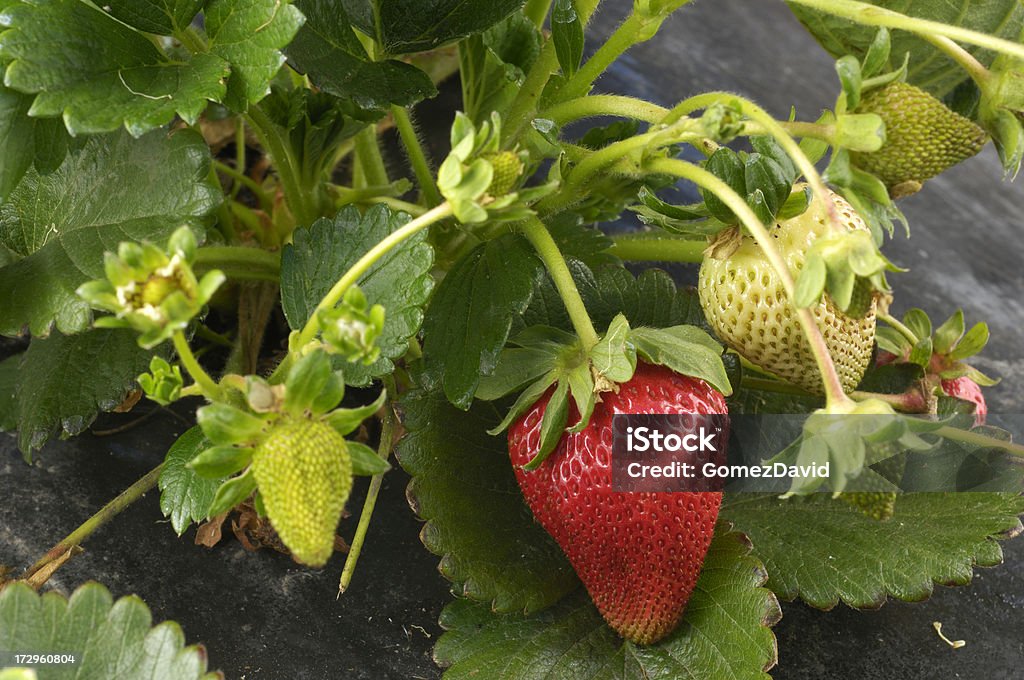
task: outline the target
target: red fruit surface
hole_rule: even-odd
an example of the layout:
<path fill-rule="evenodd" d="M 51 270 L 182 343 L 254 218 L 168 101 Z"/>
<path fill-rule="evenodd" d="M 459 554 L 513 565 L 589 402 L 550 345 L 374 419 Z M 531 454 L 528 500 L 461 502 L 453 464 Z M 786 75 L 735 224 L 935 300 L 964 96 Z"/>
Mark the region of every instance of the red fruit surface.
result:
<path fill-rule="evenodd" d="M 969 377 L 963 376 L 957 378 L 941 380 L 941 388 L 946 395 L 970 402 L 975 404 L 975 426 L 982 426 L 986 423 L 987 405 L 981 387 Z"/>
<path fill-rule="evenodd" d="M 621 635 L 640 644 L 653 643 L 672 632 L 682 615 L 700 573 L 713 533 L 721 501 L 721 492 L 616 492 L 612 490 L 612 417 L 616 414 L 727 414 L 725 398 L 702 380 L 680 376 L 665 368 L 640 363 L 631 381 L 621 384 L 618 393 L 603 393 L 588 426 L 578 434 L 565 433 L 553 453 L 534 472 L 521 469 L 539 450 L 541 420 L 551 392 L 544 396 L 509 429 L 509 452 L 519 484 L 534 516 L 563 549 L 605 620 Z M 718 441 L 728 441 L 727 420 Z M 575 423 L 579 416 L 573 407 L 569 422 Z"/>

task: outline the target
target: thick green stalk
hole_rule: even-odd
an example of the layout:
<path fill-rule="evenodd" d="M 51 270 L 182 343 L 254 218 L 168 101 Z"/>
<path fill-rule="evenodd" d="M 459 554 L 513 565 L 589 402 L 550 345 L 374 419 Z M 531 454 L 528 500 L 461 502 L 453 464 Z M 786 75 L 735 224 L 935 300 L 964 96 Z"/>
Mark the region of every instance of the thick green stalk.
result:
<path fill-rule="evenodd" d="M 679 262 L 690 263 L 700 263 L 703 259 L 703 254 L 708 245 L 706 240 L 692 240 L 656 232 L 645 232 L 619 235 L 612 237 L 614 244 L 608 252 L 623 260 L 630 261 Z"/>
<path fill-rule="evenodd" d="M 394 120 L 419 186 L 422 198 L 429 208 L 440 204 L 443 200 L 434 180 L 434 173 L 407 109 L 393 104 L 391 109 Z"/>
<path fill-rule="evenodd" d="M 182 364 L 202 391 L 204 396 L 211 401 L 215 401 L 221 399 L 223 395 L 221 388 L 206 372 L 199 363 L 192 351 L 182 331 L 176 331 L 172 337 L 175 349 Z"/>
<path fill-rule="evenodd" d="M 633 97 L 614 95 L 591 95 L 565 101 L 545 109 L 541 116 L 561 125 L 591 117 L 604 116 L 618 116 L 650 123 L 658 123 L 668 114 L 669 110 L 661 106 Z"/>
<path fill-rule="evenodd" d="M 912 346 L 917 344 L 919 340 L 913 331 L 899 320 L 887 312 L 878 312 L 876 317 L 898 331 Z"/>
<path fill-rule="evenodd" d="M 521 231 L 534 248 L 545 265 L 566 308 L 574 328 L 584 348 L 588 350 L 598 343 L 599 338 L 563 256 L 556 243 L 543 223 L 535 217 L 530 217 L 520 225 Z"/>
<path fill-rule="evenodd" d="M 860 24 L 902 30 L 919 35 L 927 39 L 931 36 L 939 36 L 977 46 L 1019 58 L 1024 59 L 1024 45 L 1016 43 L 976 31 L 929 20 L 912 17 L 871 4 L 854 0 L 789 0 L 795 4 L 805 6 L 829 14 L 845 18 Z"/>
<path fill-rule="evenodd" d="M 207 246 L 197 250 L 194 266 L 198 274 L 213 269 L 220 269 L 231 279 L 277 281 L 280 275 L 280 255 L 263 249 L 238 246 Z"/>
<path fill-rule="evenodd" d="M 306 201 L 307 193 L 301 182 L 294 156 L 289 145 L 281 135 L 277 127 L 259 105 L 249 106 L 247 121 L 254 130 L 268 152 L 276 168 L 286 200 L 293 216 L 300 225 L 309 226 L 318 216 Z"/>
<path fill-rule="evenodd" d="M 364 179 L 367 185 L 386 185 L 390 182 L 378 141 L 376 125 L 368 125 L 355 136 L 354 140 L 357 160 L 362 170 Z"/>
<path fill-rule="evenodd" d="M 96 531 L 141 497 L 155 486 L 163 469 L 163 463 L 161 463 L 104 506 L 72 532 L 54 546 L 25 572 L 25 577 L 28 578 L 71 549 L 78 546 Z"/>
<path fill-rule="evenodd" d="M 765 226 L 741 196 L 715 175 L 693 164 L 675 159 L 656 159 L 647 164 L 650 171 L 680 177 L 714 193 L 739 219 L 762 249 L 770 264 L 776 272 L 790 301 L 794 299 L 795 281 L 786 263 Z M 842 384 L 824 338 L 810 309 L 794 306 L 798 320 L 808 342 L 823 381 L 827 404 L 831 406 L 847 405 L 852 403 L 844 392 Z"/>

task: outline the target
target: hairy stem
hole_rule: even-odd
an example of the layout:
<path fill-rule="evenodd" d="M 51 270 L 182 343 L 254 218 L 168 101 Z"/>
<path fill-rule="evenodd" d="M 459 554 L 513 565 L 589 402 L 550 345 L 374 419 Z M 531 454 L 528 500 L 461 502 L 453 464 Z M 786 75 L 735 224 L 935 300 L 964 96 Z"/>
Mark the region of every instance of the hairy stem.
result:
<path fill-rule="evenodd" d="M 564 101 L 544 110 L 543 117 L 551 120 L 560 125 L 591 117 L 604 116 L 616 116 L 634 119 L 650 123 L 658 123 L 668 114 L 669 110 L 661 106 L 633 97 L 614 95 L 592 95 Z"/>
<path fill-rule="evenodd" d="M 380 473 L 372 476 L 356 530 L 340 577 L 338 593 L 339 597 L 347 590 L 355 570 L 374 511 L 384 474 Z M 396 418 L 389 398 L 385 405 L 378 454 L 383 460 L 387 461 L 395 444 Z M 385 381 L 389 395 L 396 395 L 395 379 L 391 376 L 386 376 Z"/>
<path fill-rule="evenodd" d="M 994 438 L 977 432 L 965 430 L 949 426 L 944 426 L 928 433 L 947 439 L 981 447 L 1001 449 L 1015 456 L 1024 457 L 1024 446 L 1003 440 Z"/>
<path fill-rule="evenodd" d="M 614 244 L 608 252 L 625 261 L 646 261 L 700 263 L 703 259 L 703 254 L 708 245 L 706 240 L 695 240 L 672 236 L 656 232 L 622 234 L 612 237 Z"/>
<path fill-rule="evenodd" d="M 354 139 L 357 162 L 362 170 L 364 179 L 367 185 L 385 185 L 390 183 L 378 141 L 376 125 L 368 125 L 356 135 Z"/>
<path fill-rule="evenodd" d="M 214 160 L 213 164 L 216 171 L 230 177 L 234 182 L 234 187 L 232 193 L 233 197 L 237 195 L 237 191 L 243 185 L 250 190 L 257 198 L 262 208 L 267 209 L 271 204 L 271 198 L 264 188 L 247 175 L 228 165 L 218 160 Z"/>
<path fill-rule="evenodd" d="M 615 60 L 636 44 L 650 39 L 665 18 L 660 16 L 645 16 L 633 11 L 603 43 L 600 47 L 560 89 L 558 95 L 559 99 L 575 99 L 587 95 L 597 78 L 607 70 Z"/>
<path fill-rule="evenodd" d="M 545 265 L 567 310 L 574 328 L 583 345 L 584 349 L 588 350 L 598 343 L 599 338 L 563 256 L 557 245 L 544 224 L 535 217 L 530 217 L 520 225 L 521 231 L 534 248 Z"/>
<path fill-rule="evenodd" d="M 306 200 L 306 191 L 301 182 L 293 152 L 277 127 L 259 105 L 249 106 L 247 121 L 260 139 L 275 165 L 285 197 L 292 214 L 300 225 L 308 226 L 316 219 L 317 215 Z"/>
<path fill-rule="evenodd" d="M 972 30 L 928 20 L 913 17 L 857 0 L 790 0 L 795 4 L 812 8 L 828 14 L 845 18 L 864 25 L 904 30 L 924 37 L 939 36 L 977 46 L 1024 59 L 1024 45 Z"/>
<path fill-rule="evenodd" d="M 991 79 L 990 71 L 969 52 L 951 39 L 945 36 L 925 34 L 921 36 L 960 65 L 976 84 L 982 87 Z"/>
<path fill-rule="evenodd" d="M 514 146 L 537 110 L 543 91 L 558 64 L 553 40 L 547 39 L 538 57 L 529 70 L 521 87 L 511 104 L 502 126 L 503 147 L 510 148 Z"/>
<path fill-rule="evenodd" d="M 82 543 L 97 530 L 108 522 L 154 487 L 163 469 L 163 463 L 161 463 L 104 506 L 67 536 L 55 545 L 25 572 L 25 577 L 28 578 Z"/>
<path fill-rule="evenodd" d="M 179 330 L 174 333 L 172 337 L 175 349 L 182 364 L 202 391 L 203 395 L 209 400 L 214 401 L 221 399 L 223 395 L 221 388 L 206 372 L 195 357 L 183 332 Z"/>
<path fill-rule="evenodd" d="M 412 169 L 419 185 L 421 196 L 427 207 L 434 207 L 444 201 L 436 185 L 432 168 L 423 145 L 418 135 L 407 109 L 393 104 L 391 108 L 393 117 Z"/>
<path fill-rule="evenodd" d="M 890 326 L 899 332 L 904 338 L 910 342 L 912 346 L 917 344 L 919 340 L 914 332 L 899 320 L 887 312 L 877 312 L 877 318 Z"/>
<path fill-rule="evenodd" d="M 794 298 L 795 283 L 791 272 L 765 226 L 743 199 L 723 181 L 711 173 L 691 163 L 675 159 L 657 159 L 649 163 L 649 169 L 654 172 L 668 174 L 682 178 L 712 192 L 721 199 L 740 220 L 761 248 L 770 264 L 776 272 L 791 303 Z M 823 381 L 828 406 L 848 405 L 852 402 L 843 391 L 842 384 L 824 338 L 810 309 L 794 306 L 798 320 L 808 342 Z"/>

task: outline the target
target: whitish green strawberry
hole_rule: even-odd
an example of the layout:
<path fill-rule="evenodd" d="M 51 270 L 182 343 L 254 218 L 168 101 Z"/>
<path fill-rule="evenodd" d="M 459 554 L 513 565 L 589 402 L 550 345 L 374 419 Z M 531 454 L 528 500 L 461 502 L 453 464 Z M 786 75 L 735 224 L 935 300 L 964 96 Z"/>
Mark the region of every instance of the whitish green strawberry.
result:
<path fill-rule="evenodd" d="M 941 173 L 952 166 L 977 154 L 988 140 L 988 135 L 979 125 L 949 109 L 939 100 L 924 90 L 904 82 L 895 82 L 866 93 L 857 109 L 857 113 L 874 113 L 880 116 L 885 124 L 886 140 L 879 152 L 853 154 L 853 160 L 860 167 L 879 177 L 896 196 L 912 191 L 900 186 L 917 185 Z"/>
<path fill-rule="evenodd" d="M 321 420 L 279 420 L 252 454 L 252 469 L 271 523 L 283 542 L 300 562 L 315 567 L 323 566 L 332 554 L 336 527 L 352 487 L 353 472 L 351 460 L 345 440 L 337 431 Z"/>
<path fill-rule="evenodd" d="M 700 271 L 698 290 L 701 304 L 708 322 L 722 341 L 758 367 L 816 394 L 822 393 L 821 378 L 809 345 L 779 278 L 754 239 L 744 234 L 737 249 L 726 257 L 706 255 Z M 859 383 L 871 359 L 876 325 L 875 302 L 873 298 L 861 319 L 840 312 L 826 293 L 812 311 L 823 334 L 845 390 L 849 393 Z M 815 198 L 803 214 L 776 224 L 769 231 L 794 276 L 804 267 L 806 252 L 815 239 L 829 231 L 829 223 L 823 199 Z M 841 196 L 831 195 L 844 224 L 848 229 L 867 230 L 865 222 Z"/>

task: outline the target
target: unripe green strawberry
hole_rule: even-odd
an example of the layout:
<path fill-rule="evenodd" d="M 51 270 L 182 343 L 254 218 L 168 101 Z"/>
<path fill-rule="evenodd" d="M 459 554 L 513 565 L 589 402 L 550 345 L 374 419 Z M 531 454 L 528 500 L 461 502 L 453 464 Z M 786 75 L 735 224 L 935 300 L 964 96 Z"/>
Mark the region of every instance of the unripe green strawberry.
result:
<path fill-rule="evenodd" d="M 977 124 L 947 108 L 942 102 L 924 90 L 904 82 L 895 82 L 866 93 L 857 109 L 858 113 L 874 113 L 880 116 L 885 124 L 886 142 L 878 152 L 852 154 L 855 164 L 877 176 L 891 189 L 910 183 L 917 184 L 938 175 L 954 165 L 977 154 L 987 142 L 987 133 Z"/>
<path fill-rule="evenodd" d="M 484 155 L 485 159 L 491 163 L 493 170 L 493 179 L 487 191 L 490 195 L 497 197 L 504 196 L 513 190 L 524 169 L 524 166 L 518 154 L 512 151 L 503 151 L 497 153 Z"/>
<path fill-rule="evenodd" d="M 284 543 L 299 561 L 313 567 L 323 566 L 332 554 L 336 527 L 352 487 L 352 464 L 344 438 L 326 423 L 318 420 L 289 420 L 276 425 L 253 453 L 252 469 L 270 521 Z"/>
<path fill-rule="evenodd" d="M 698 290 L 700 302 L 708 322 L 722 341 L 758 367 L 815 394 L 822 393 L 821 377 L 809 345 L 779 278 L 754 239 L 745 235 L 737 249 L 727 258 L 705 257 L 700 271 Z M 824 337 L 845 391 L 852 391 L 860 381 L 871 359 L 875 334 L 875 300 L 861 319 L 856 319 L 841 312 L 826 294 L 811 310 Z M 815 239 L 827 232 L 829 223 L 824 201 L 816 197 L 802 215 L 777 223 L 769 232 L 795 277 L 805 264 L 806 252 Z M 868 229 L 863 220 L 843 198 L 832 193 L 832 199 L 845 225 L 851 229 Z"/>

